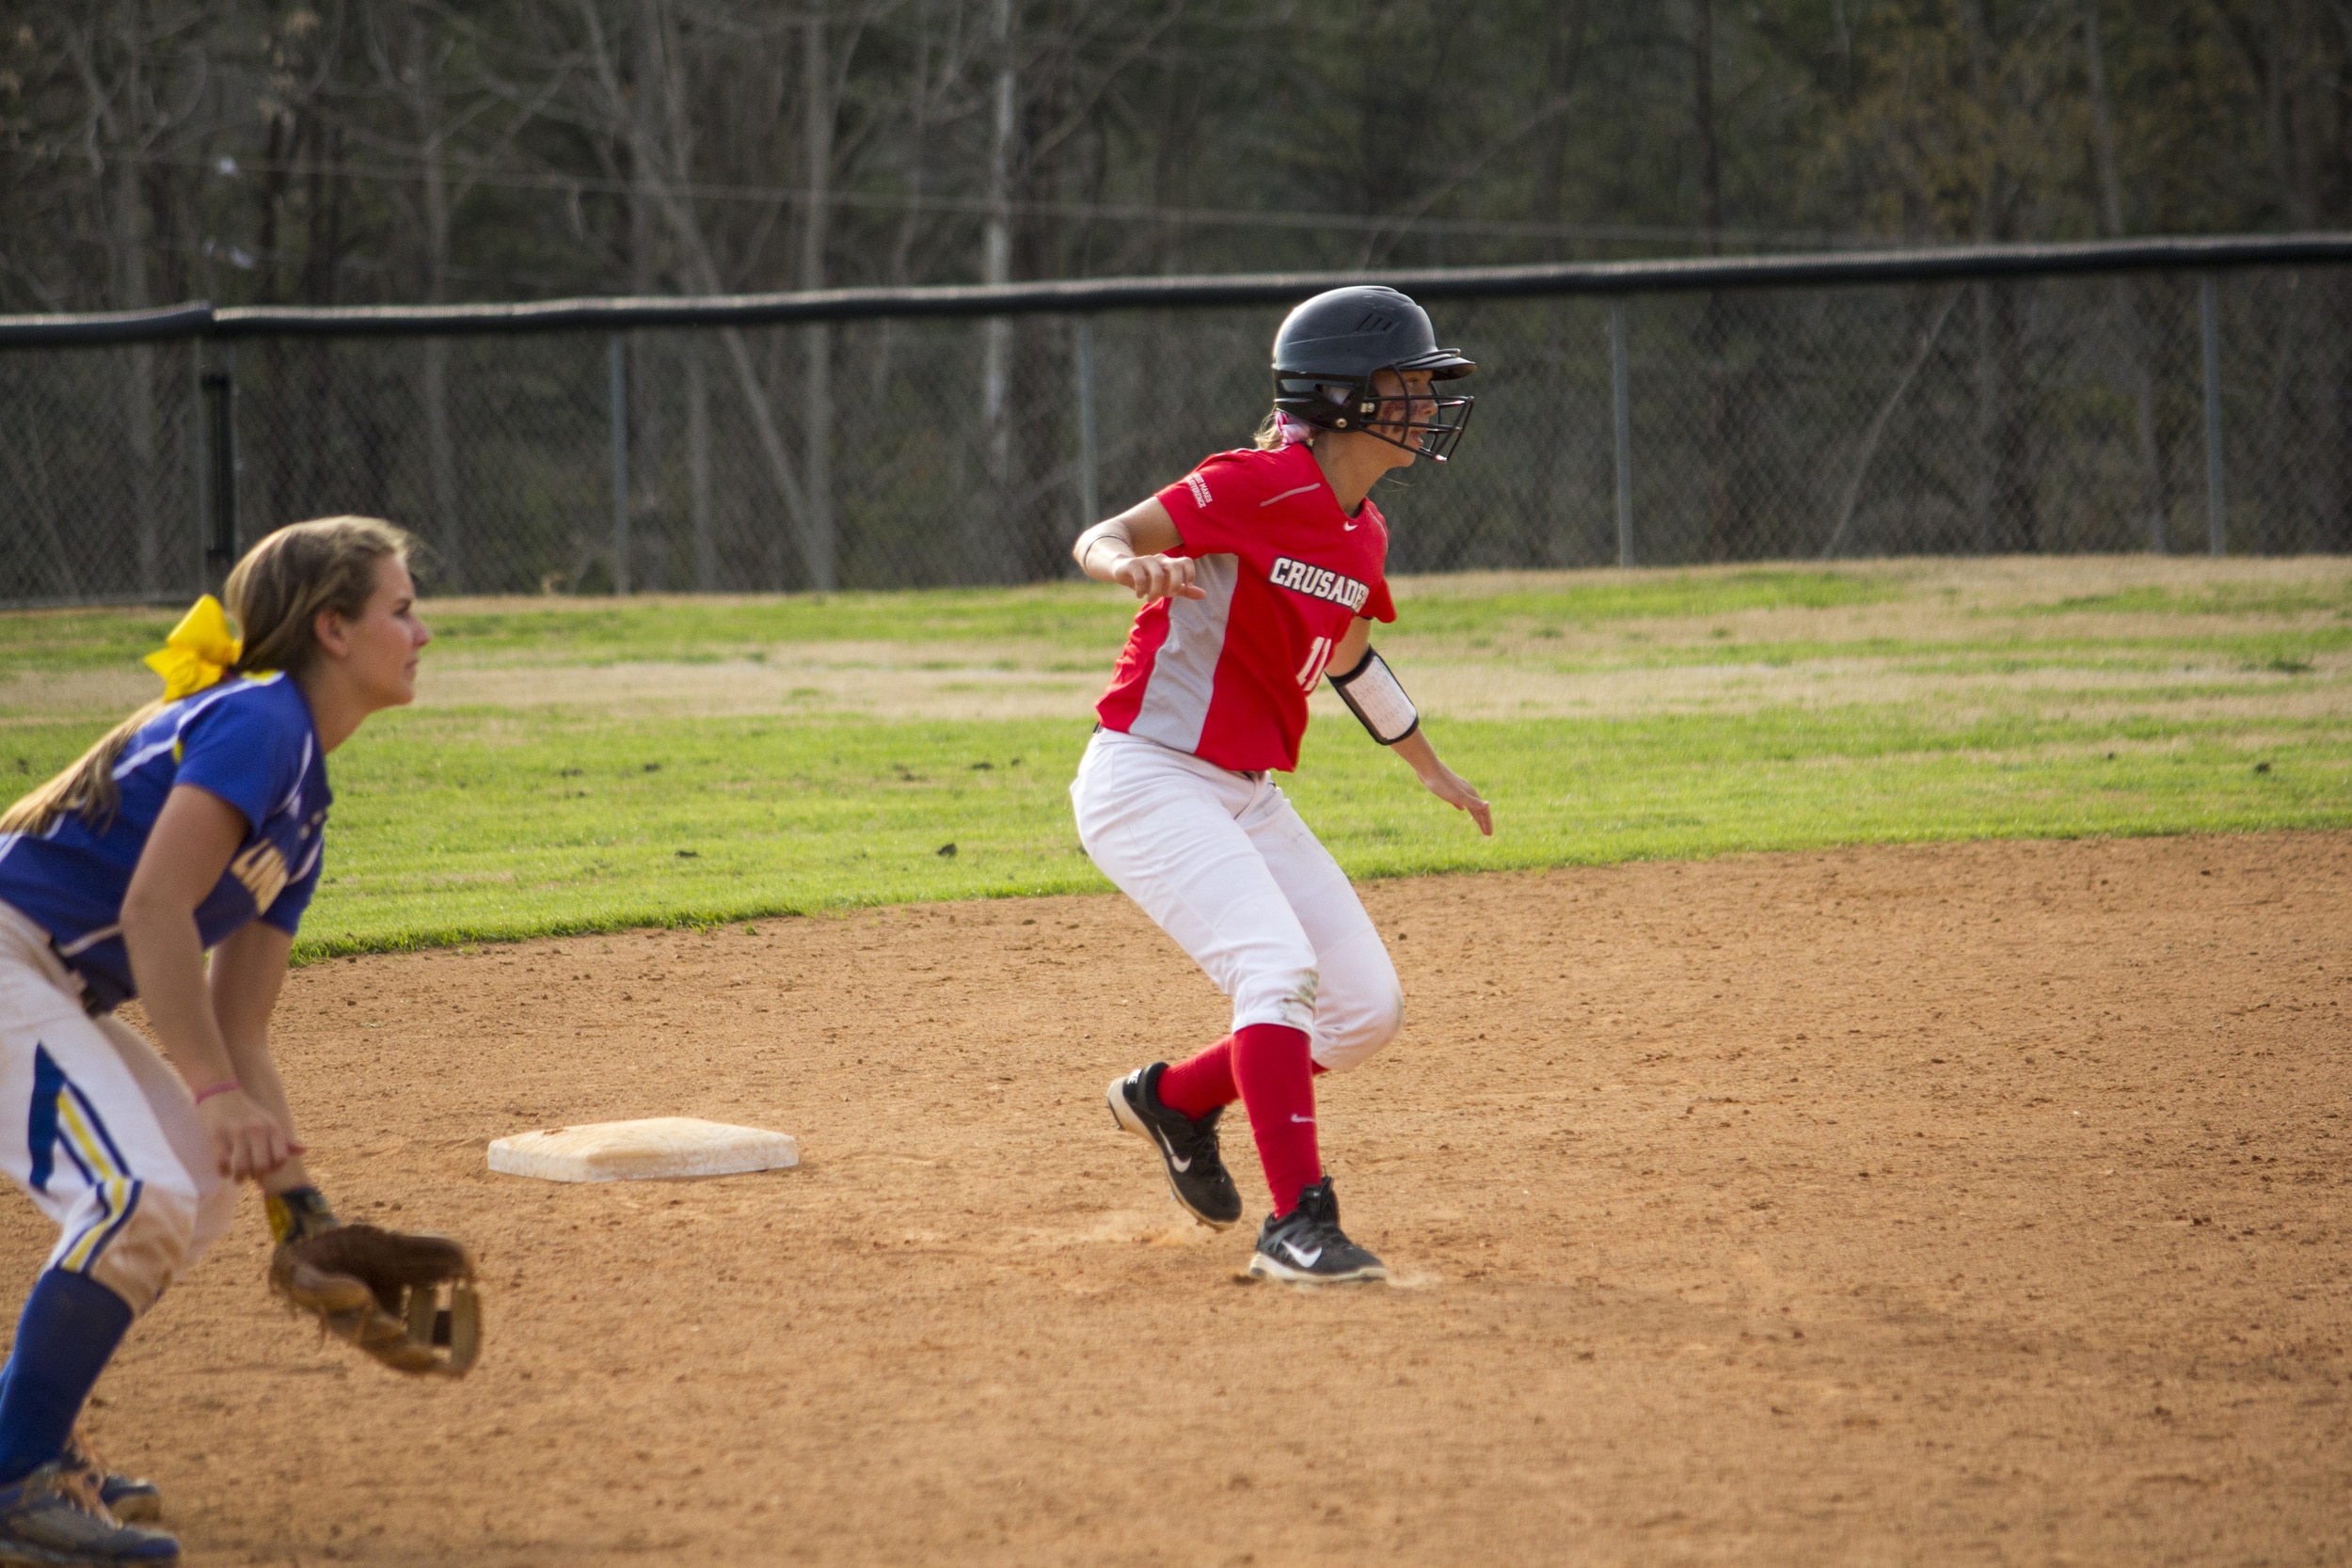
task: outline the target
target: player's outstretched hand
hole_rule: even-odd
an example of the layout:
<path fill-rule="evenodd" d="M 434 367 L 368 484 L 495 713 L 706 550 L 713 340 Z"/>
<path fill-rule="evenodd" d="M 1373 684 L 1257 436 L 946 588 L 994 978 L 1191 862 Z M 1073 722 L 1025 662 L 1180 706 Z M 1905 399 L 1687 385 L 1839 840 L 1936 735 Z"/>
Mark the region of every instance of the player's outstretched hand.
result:
<path fill-rule="evenodd" d="M 198 1106 L 198 1115 L 214 1153 L 218 1173 L 233 1180 L 261 1177 L 277 1170 L 300 1149 L 267 1112 L 237 1088 L 210 1097 Z"/>
<path fill-rule="evenodd" d="M 1422 784 L 1434 794 L 1454 807 L 1469 812 L 1485 836 L 1493 836 L 1491 806 L 1471 784 L 1441 763 L 1437 763 L 1433 769 L 1421 775 Z"/>
<path fill-rule="evenodd" d="M 1119 563 L 1112 571 L 1113 579 L 1129 588 L 1140 601 L 1149 602 L 1161 598 L 1183 597 L 1195 600 L 1206 598 L 1206 591 L 1194 582 L 1194 562 L 1189 559 L 1155 554 L 1132 556 Z"/>

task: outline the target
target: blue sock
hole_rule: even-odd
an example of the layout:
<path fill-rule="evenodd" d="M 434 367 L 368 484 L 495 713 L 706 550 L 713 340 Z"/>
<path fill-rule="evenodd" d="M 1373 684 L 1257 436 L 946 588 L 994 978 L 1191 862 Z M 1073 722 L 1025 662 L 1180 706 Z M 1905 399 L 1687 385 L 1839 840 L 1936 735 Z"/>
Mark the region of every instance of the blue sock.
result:
<path fill-rule="evenodd" d="M 0 1372 L 0 1486 L 11 1485 L 62 1452 L 82 1406 L 134 1320 L 131 1307 L 109 1288 L 84 1275 L 52 1268 L 40 1276 L 27 1300 L 5 1370 Z"/>

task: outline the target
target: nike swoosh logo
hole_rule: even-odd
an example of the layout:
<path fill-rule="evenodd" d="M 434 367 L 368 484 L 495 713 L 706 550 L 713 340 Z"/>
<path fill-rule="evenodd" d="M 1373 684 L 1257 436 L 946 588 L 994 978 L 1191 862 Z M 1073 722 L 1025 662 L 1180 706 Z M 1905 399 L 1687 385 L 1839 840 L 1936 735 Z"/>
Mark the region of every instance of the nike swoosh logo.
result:
<path fill-rule="evenodd" d="M 1343 522 L 1343 531 L 1354 531 L 1360 524 L 1354 522 Z"/>
<path fill-rule="evenodd" d="M 1315 1117 L 1302 1117 L 1293 1113 L 1290 1117 L 1292 1123 L 1301 1123 L 1311 1125 L 1314 1125 Z"/>
<path fill-rule="evenodd" d="M 1311 1253 L 1303 1251 L 1294 1243 L 1284 1242 L 1282 1245 L 1302 1267 L 1311 1268 L 1319 1259 L 1323 1253 L 1323 1249 L 1319 1247 Z"/>
<path fill-rule="evenodd" d="M 1168 1159 L 1171 1167 L 1180 1174 L 1188 1172 L 1192 1162 L 1188 1159 L 1178 1159 L 1170 1152 Z"/>

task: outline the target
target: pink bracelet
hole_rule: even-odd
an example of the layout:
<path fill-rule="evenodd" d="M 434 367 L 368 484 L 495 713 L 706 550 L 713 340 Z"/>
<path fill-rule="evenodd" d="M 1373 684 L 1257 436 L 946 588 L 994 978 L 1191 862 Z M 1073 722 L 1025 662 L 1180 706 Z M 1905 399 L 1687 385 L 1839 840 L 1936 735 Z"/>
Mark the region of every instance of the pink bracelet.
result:
<path fill-rule="evenodd" d="M 196 1092 L 193 1098 L 196 1103 L 200 1104 L 208 1099 L 223 1093 L 241 1089 L 241 1085 L 232 1079 L 215 1085 Z"/>

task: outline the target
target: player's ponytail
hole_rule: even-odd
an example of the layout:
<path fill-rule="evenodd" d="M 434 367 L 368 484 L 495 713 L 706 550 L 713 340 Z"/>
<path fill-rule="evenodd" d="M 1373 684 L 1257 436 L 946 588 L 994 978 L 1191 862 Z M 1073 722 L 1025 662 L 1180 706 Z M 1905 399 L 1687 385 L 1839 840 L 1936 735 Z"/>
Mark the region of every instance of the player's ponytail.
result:
<path fill-rule="evenodd" d="M 377 565 L 385 558 L 408 559 L 411 536 L 390 523 L 371 517 L 337 516 L 290 525 L 263 538 L 232 568 L 224 590 L 229 613 L 244 634 L 238 656 L 226 671 L 227 678 L 276 671 L 300 675 L 317 657 L 315 617 L 328 610 L 353 619 L 362 613 L 374 587 Z M 96 742 L 79 759 L 0 813 L 0 833 L 43 833 L 67 813 L 76 814 L 103 832 L 120 804 L 114 767 L 131 738 L 171 702 L 162 697 L 140 707 Z"/>
<path fill-rule="evenodd" d="M 1255 433 L 1254 441 L 1258 451 L 1279 450 L 1295 444 L 1312 445 L 1316 428 L 1278 409 L 1268 411 Z"/>

